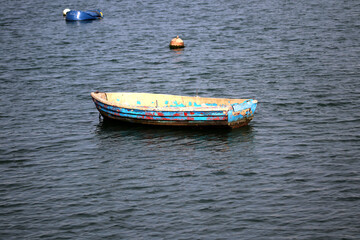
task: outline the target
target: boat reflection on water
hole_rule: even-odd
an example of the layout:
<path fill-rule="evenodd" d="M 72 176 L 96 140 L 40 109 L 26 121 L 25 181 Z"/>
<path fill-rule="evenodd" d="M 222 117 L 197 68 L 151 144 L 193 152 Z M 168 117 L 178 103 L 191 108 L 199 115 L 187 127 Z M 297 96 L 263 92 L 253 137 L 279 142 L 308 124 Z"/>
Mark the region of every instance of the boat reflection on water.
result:
<path fill-rule="evenodd" d="M 172 51 L 176 54 L 182 54 L 185 48 L 175 48 L 170 50 Z"/>
<path fill-rule="evenodd" d="M 65 21 L 67 25 L 77 26 L 86 25 L 94 22 L 94 20 L 83 20 L 81 21 Z M 101 21 L 101 20 L 102 19 L 98 20 L 95 22 Z"/>
<path fill-rule="evenodd" d="M 225 175 L 237 172 L 243 167 L 243 159 L 248 157 L 255 151 L 254 142 L 254 131 L 251 125 L 236 129 L 202 128 L 189 128 L 165 127 L 145 125 L 139 125 L 114 121 L 101 121 L 97 126 L 95 132 L 95 142 L 98 148 L 104 155 L 104 159 L 112 159 L 103 163 L 109 166 L 109 171 L 120 171 L 120 169 L 127 169 L 132 172 L 146 172 L 159 178 L 163 178 L 194 177 L 205 174 Z"/>
<path fill-rule="evenodd" d="M 151 149 L 158 151 L 163 148 L 168 150 L 174 147 L 187 151 L 192 148 L 195 151 L 201 151 L 209 147 L 214 151 L 226 152 L 231 151 L 231 147 L 235 147 L 242 143 L 252 144 L 254 136 L 253 127 L 250 125 L 235 129 L 206 127 L 202 128 L 194 127 L 180 127 L 160 126 L 142 125 L 130 123 L 114 121 L 106 119 L 102 119 L 97 126 L 96 133 L 104 142 L 107 139 L 112 142 L 117 141 L 123 141 L 124 137 L 129 139 L 133 144 L 139 145 L 146 146 Z"/>

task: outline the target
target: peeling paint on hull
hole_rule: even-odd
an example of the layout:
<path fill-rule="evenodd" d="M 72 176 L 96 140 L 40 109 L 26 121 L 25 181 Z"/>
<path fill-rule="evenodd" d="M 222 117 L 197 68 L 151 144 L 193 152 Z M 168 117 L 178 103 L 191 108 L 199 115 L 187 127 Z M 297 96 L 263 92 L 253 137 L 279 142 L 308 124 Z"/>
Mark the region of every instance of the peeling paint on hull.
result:
<path fill-rule="evenodd" d="M 134 123 L 153 125 L 174 126 L 185 126 L 196 127 L 200 126 L 223 127 L 235 128 L 247 125 L 253 119 L 253 115 L 257 104 L 256 100 L 249 99 L 243 100 L 233 103 L 234 99 L 229 99 L 230 105 L 220 104 L 220 99 L 222 103 L 227 99 L 206 98 L 153 94 L 145 94 L 137 93 L 136 100 L 130 99 L 134 97 L 127 94 L 125 100 L 129 101 L 133 100 L 134 104 L 129 104 L 125 106 L 121 103 L 110 101 L 112 99 L 119 99 L 113 95 L 122 93 L 105 93 L 93 92 L 91 95 L 97 109 L 104 118 Z M 190 106 L 185 106 L 184 103 L 178 104 L 178 100 L 174 99 L 175 97 L 190 100 Z M 176 103 L 179 107 L 175 107 L 162 104 L 158 106 L 158 102 L 166 98 L 166 104 L 170 103 L 172 104 Z M 156 106 L 140 106 L 142 102 L 156 102 Z M 203 99 L 207 101 L 213 101 L 200 104 Z M 150 99 L 152 97 L 157 100 Z M 193 99 L 194 104 L 191 103 Z"/>

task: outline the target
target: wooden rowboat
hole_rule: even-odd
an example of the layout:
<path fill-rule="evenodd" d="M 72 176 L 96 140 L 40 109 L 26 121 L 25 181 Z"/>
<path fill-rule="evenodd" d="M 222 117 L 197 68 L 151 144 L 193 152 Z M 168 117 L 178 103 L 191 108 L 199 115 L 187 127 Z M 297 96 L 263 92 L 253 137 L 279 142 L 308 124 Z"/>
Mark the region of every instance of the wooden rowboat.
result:
<path fill-rule="evenodd" d="M 162 94 L 141 93 L 119 92 L 97 92 L 91 92 L 91 96 L 100 114 L 106 119 L 110 119 L 143 124 L 173 126 L 211 126 L 235 128 L 247 125 L 253 118 L 257 105 L 257 100 L 249 99 L 204 98 L 200 97 L 181 96 Z"/>

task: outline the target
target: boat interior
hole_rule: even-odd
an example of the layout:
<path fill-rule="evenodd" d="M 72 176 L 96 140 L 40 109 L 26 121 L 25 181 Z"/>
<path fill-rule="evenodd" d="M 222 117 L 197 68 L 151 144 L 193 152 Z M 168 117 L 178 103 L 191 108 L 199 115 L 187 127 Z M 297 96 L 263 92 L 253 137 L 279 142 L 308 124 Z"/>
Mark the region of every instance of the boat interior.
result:
<path fill-rule="evenodd" d="M 249 99 L 236 99 L 214 98 L 193 97 L 189 96 L 183 96 L 163 94 L 142 93 L 120 92 L 111 92 L 107 93 L 99 92 L 95 92 L 91 95 L 96 99 L 109 102 L 108 104 L 119 106 L 147 107 L 157 107 L 161 108 L 166 107 L 206 107 L 227 108 L 231 105 L 236 103 L 240 104 Z"/>

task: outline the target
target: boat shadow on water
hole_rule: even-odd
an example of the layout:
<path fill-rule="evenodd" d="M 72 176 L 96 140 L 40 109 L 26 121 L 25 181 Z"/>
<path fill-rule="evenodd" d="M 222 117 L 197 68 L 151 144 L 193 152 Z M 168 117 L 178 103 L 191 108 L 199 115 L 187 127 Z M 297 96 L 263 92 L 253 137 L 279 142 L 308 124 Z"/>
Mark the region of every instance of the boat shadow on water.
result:
<path fill-rule="evenodd" d="M 256 132 L 251 125 L 236 129 L 220 128 L 204 128 L 142 125 L 122 122 L 105 120 L 98 123 L 95 130 L 95 136 L 98 149 L 107 156 L 106 164 L 111 163 L 112 168 L 122 168 L 128 166 L 132 168 L 153 171 L 159 170 L 158 175 L 165 177 L 178 178 L 199 176 L 205 174 L 225 175 L 232 171 L 235 162 L 239 161 L 240 156 L 247 156 L 248 152 L 251 152 L 254 145 L 254 136 Z"/>
<path fill-rule="evenodd" d="M 99 22 L 102 20 L 100 19 L 98 20 L 90 20 L 74 21 L 65 21 L 66 23 L 66 25 L 71 26 L 83 26 L 94 23 L 95 22 Z"/>
<path fill-rule="evenodd" d="M 229 128 L 209 127 L 189 127 L 150 125 L 145 125 L 127 122 L 123 122 L 107 119 L 103 119 L 101 118 L 96 130 L 98 136 L 103 137 L 109 137 L 124 136 L 132 136 L 150 139 L 162 139 L 166 138 L 171 139 L 172 137 L 177 139 L 182 138 L 189 138 L 202 141 L 217 141 L 229 143 L 236 142 L 252 142 L 254 137 L 253 127 L 249 125 L 234 129 Z"/>

